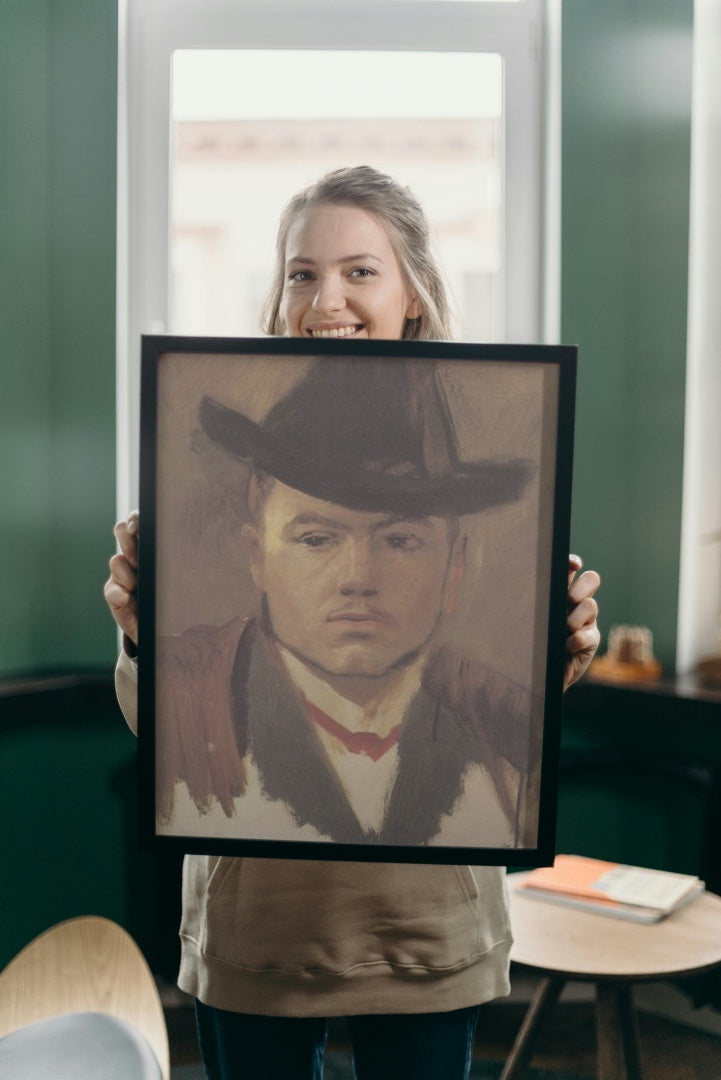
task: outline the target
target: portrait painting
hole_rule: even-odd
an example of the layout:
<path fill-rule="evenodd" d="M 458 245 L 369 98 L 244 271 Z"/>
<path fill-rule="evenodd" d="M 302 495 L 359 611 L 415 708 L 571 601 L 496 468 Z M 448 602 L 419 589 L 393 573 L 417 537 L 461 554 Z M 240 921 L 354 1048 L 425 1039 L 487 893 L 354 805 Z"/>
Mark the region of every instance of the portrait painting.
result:
<path fill-rule="evenodd" d="M 553 853 L 565 631 L 576 350 L 569 347 L 368 341 L 146 337 L 143 342 L 141 409 L 141 529 L 139 558 L 141 833 L 145 845 L 199 852 L 307 858 L 525 865 L 543 864 Z"/>

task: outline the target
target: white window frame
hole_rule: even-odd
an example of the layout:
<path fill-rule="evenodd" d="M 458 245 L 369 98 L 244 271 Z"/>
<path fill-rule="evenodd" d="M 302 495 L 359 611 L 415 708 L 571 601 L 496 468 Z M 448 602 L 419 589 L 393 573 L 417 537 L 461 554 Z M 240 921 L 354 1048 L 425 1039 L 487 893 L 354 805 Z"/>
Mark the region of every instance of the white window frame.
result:
<path fill-rule="evenodd" d="M 721 369 L 718 352 L 721 321 L 718 293 L 721 282 L 721 257 L 718 240 L 721 218 L 717 194 L 721 173 L 721 148 L 718 137 L 721 114 L 718 89 L 718 73 L 721 56 L 721 0 L 695 0 L 694 13 L 688 316 L 687 344 L 683 490 L 676 663 L 677 674 L 690 674 L 700 660 L 718 655 L 721 648 L 721 546 L 718 539 L 721 528 L 721 431 L 718 414 L 721 397 Z"/>
<path fill-rule="evenodd" d="M 122 517 L 137 501 L 139 429 L 139 368 L 140 334 L 166 332 L 168 307 L 171 62 L 175 49 L 334 49 L 498 52 L 504 59 L 504 114 L 506 123 L 504 224 L 506 320 L 505 341 L 556 341 L 559 327 L 560 201 L 560 0 L 401 0 L 126 0 L 119 0 L 117 351 L 117 412 L 118 512 Z"/>

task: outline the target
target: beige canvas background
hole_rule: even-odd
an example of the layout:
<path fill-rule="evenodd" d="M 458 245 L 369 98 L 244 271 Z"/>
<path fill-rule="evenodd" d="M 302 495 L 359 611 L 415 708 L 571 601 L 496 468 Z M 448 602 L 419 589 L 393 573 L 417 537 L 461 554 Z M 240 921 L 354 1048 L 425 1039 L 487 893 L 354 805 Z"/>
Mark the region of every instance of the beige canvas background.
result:
<path fill-rule="evenodd" d="M 534 462 L 534 473 L 521 502 L 464 518 L 463 526 L 469 537 L 467 567 L 461 604 L 445 631 L 470 658 L 480 659 L 541 695 L 545 679 L 546 621 L 551 551 L 558 373 L 554 365 L 508 362 L 448 361 L 439 365 L 457 433 L 461 459 L 524 457 Z M 159 635 L 175 634 L 194 624 L 220 625 L 236 615 L 253 613 L 256 601 L 239 530 L 247 519 L 245 500 L 247 468 L 211 442 L 198 425 L 197 406 L 206 393 L 260 421 L 278 398 L 303 376 L 310 361 L 306 357 L 169 353 L 160 357 L 158 368 L 156 515 L 156 628 Z"/>

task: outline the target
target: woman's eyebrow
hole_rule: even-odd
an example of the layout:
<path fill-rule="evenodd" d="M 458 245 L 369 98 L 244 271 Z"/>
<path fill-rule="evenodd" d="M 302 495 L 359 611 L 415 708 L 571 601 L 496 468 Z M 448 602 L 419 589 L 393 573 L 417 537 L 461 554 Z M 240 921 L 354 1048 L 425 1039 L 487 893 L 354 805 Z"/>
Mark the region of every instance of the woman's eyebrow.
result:
<path fill-rule="evenodd" d="M 338 261 L 341 263 L 345 263 L 371 260 L 383 265 L 383 260 L 378 256 L 368 252 L 353 254 L 341 257 Z M 286 265 L 296 264 L 316 266 L 316 260 L 300 255 L 295 255 L 287 257 Z"/>
<path fill-rule="evenodd" d="M 342 257 L 339 261 L 344 263 L 347 262 L 364 261 L 369 260 L 381 263 L 384 261 L 380 257 L 372 253 L 368 252 L 364 253 L 363 252 Z"/>

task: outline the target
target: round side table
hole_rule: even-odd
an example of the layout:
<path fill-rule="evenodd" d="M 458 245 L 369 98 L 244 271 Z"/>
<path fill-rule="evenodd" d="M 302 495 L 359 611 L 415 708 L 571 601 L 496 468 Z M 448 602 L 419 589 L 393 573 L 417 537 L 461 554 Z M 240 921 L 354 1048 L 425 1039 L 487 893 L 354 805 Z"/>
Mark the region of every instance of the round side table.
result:
<path fill-rule="evenodd" d="M 559 997 L 566 981 L 594 982 L 596 991 L 596 1021 L 599 1080 L 643 1080 L 639 1052 L 637 1026 L 631 991 L 634 983 L 690 976 L 721 966 L 721 898 L 708 891 L 656 924 L 643 924 L 578 910 L 524 896 L 518 885 L 527 875 L 511 873 L 508 880 L 513 936 L 512 961 L 542 976 L 501 1076 L 501 1080 L 520 1080 L 530 1060 L 540 1025 Z"/>

